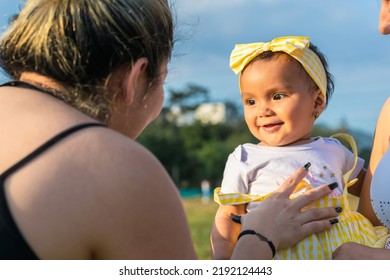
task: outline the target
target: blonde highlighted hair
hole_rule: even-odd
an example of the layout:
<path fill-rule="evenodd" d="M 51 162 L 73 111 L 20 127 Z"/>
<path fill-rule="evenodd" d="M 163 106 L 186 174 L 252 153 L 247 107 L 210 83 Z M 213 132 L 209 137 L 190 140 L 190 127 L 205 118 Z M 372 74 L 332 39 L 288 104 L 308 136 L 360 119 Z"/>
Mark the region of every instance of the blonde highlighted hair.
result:
<path fill-rule="evenodd" d="M 0 62 L 3 69 L 11 78 L 18 79 L 22 72 L 34 72 L 49 77 L 60 83 L 65 90 L 64 94 L 69 103 L 100 121 L 107 122 L 110 115 L 110 101 L 113 97 L 108 93 L 107 86 L 109 77 L 116 70 L 122 67 L 130 67 L 138 58 L 145 57 L 148 61 L 148 73 L 151 84 L 157 78 L 161 65 L 171 56 L 173 45 L 173 16 L 167 0 L 27 0 L 24 7 L 11 23 L 9 28 L 4 34 L 0 43 Z"/>

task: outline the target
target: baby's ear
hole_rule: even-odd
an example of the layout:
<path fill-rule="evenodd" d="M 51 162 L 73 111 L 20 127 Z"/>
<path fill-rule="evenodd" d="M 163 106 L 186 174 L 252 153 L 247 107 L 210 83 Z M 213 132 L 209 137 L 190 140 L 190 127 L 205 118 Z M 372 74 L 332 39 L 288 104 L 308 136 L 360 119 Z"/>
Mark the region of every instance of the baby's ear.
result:
<path fill-rule="evenodd" d="M 322 113 L 326 106 L 326 99 L 323 93 L 322 93 L 320 89 L 317 89 L 315 93 L 314 106 L 315 106 L 314 108 L 318 111 L 316 112 Z"/>

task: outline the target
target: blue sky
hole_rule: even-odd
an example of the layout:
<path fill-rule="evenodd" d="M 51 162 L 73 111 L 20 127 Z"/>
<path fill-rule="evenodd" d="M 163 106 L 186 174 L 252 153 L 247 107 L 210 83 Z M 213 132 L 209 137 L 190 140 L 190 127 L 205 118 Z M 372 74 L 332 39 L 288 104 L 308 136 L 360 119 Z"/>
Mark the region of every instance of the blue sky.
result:
<path fill-rule="evenodd" d="M 194 83 L 208 88 L 212 101 L 240 101 L 236 77 L 229 67 L 229 57 L 234 44 L 261 41 L 268 41 L 278 36 L 293 35 L 309 36 L 327 57 L 330 71 L 335 77 L 335 92 L 324 114 L 319 118 L 318 123 L 323 123 L 333 127 L 344 121 L 352 128 L 372 134 L 382 104 L 390 94 L 390 37 L 380 35 L 377 29 L 378 16 L 380 4 L 380 0 L 328 0 L 324 1 L 302 0 L 173 0 L 178 20 L 178 34 L 180 38 L 176 46 L 175 54 L 169 66 L 169 73 L 165 88 L 182 89 L 189 83 Z M 4 28 L 10 15 L 18 11 L 19 0 L 0 0 L 0 27 Z"/>

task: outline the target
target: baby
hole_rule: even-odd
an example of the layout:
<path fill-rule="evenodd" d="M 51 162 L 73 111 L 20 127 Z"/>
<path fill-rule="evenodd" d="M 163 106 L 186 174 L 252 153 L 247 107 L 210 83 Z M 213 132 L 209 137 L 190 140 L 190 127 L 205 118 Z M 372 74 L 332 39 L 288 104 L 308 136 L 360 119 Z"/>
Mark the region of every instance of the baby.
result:
<path fill-rule="evenodd" d="M 341 213 L 338 219 L 332 220 L 335 224 L 330 230 L 309 236 L 290 248 L 276 252 L 274 259 L 331 259 L 333 251 L 344 242 L 352 241 L 373 247 L 383 247 L 388 236 L 387 231 L 384 227 L 374 228 L 368 220 L 357 212 L 351 210 L 348 203 L 348 186 L 359 192 L 365 174 L 364 161 L 357 156 L 357 149 L 353 138 L 345 134 L 334 135 L 348 141 L 352 148 L 352 152 L 343 146 L 336 138 L 311 137 L 314 123 L 326 107 L 333 90 L 333 80 L 327 69 L 327 63 L 323 54 L 305 37 L 290 36 L 277 38 L 268 43 L 237 44 L 231 55 L 230 65 L 233 71 L 239 75 L 239 86 L 244 109 L 245 121 L 250 131 L 260 142 L 256 144 L 247 143 L 238 146 L 228 159 L 225 169 L 221 188 L 215 189 L 215 199 L 220 205 L 215 218 L 211 238 L 214 259 L 229 258 L 237 239 L 248 233 L 240 233 L 242 227 L 231 220 L 232 215 L 244 214 L 270 195 L 294 171 L 307 162 L 311 163 L 310 172 L 297 188 L 292 198 L 310 188 L 332 183 L 335 188 L 331 195 L 315 203 L 312 207 L 338 207 Z M 261 236 L 261 240 L 267 239 L 272 242 L 272 236 Z"/>

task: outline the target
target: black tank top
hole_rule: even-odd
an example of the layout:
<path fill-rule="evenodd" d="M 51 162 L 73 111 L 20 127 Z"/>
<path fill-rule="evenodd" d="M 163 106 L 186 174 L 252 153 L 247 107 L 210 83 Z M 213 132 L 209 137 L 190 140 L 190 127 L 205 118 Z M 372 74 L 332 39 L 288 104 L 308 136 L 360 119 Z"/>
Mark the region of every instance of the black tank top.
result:
<path fill-rule="evenodd" d="M 95 123 L 85 123 L 83 124 L 79 124 L 64 131 L 55 136 L 33 151 L 28 155 L 12 166 L 0 175 L 0 259 L 7 260 L 34 260 L 38 259 L 37 255 L 34 252 L 25 239 L 14 220 L 6 199 L 4 183 L 8 176 L 18 170 L 45 151 L 66 137 L 77 131 L 90 127 L 103 126 L 103 124 Z M 9 82 L 0 86 L 10 86 L 27 88 L 37 90 L 52 95 L 52 93 L 27 83 L 19 81 L 12 82 Z"/>

